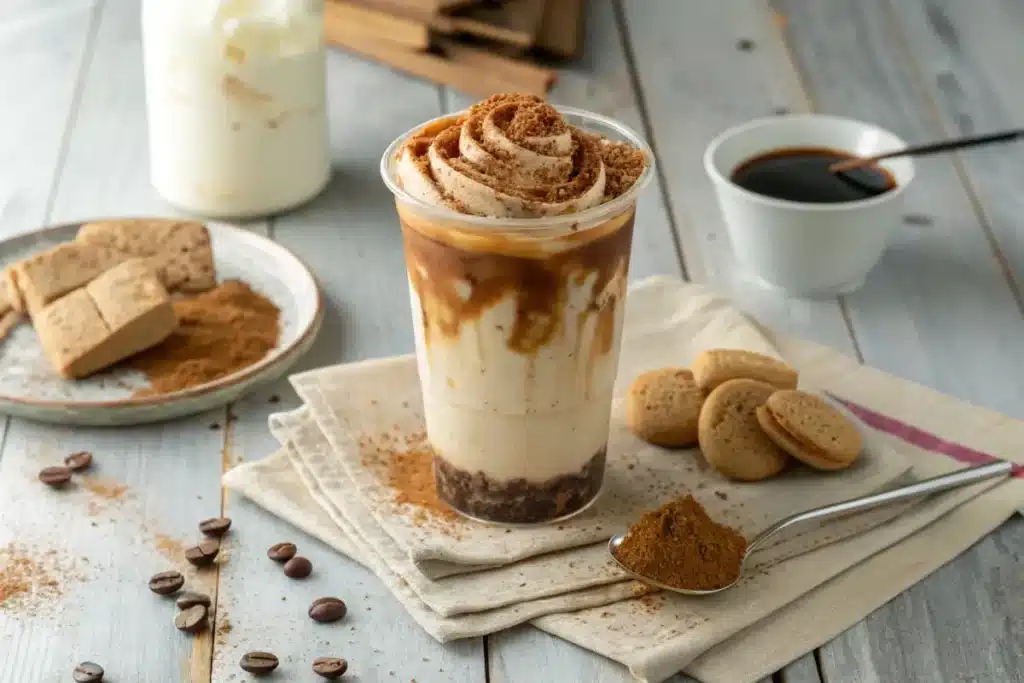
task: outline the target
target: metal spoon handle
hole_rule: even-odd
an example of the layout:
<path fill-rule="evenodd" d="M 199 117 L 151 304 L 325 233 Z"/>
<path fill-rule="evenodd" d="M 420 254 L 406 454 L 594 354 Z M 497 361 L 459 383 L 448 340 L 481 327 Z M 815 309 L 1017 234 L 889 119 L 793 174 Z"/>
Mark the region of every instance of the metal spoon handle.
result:
<path fill-rule="evenodd" d="M 1012 472 L 1014 465 L 1009 462 L 1001 461 L 967 468 L 953 473 L 932 478 L 899 488 L 852 499 L 805 511 L 783 519 L 767 529 L 750 543 L 747 550 L 748 554 L 771 537 L 783 530 L 795 525 L 810 521 L 830 519 L 850 513 L 863 511 L 919 497 L 962 487 L 1002 476 L 1007 476 Z"/>
<path fill-rule="evenodd" d="M 829 166 L 829 172 L 839 173 L 870 165 L 882 160 L 906 155 L 913 156 L 923 156 L 945 151 L 951 151 L 999 142 L 1011 141 L 1024 136 L 1024 128 L 1005 131 L 951 139 L 919 145 L 911 146 L 867 157 L 859 157 L 835 163 Z"/>

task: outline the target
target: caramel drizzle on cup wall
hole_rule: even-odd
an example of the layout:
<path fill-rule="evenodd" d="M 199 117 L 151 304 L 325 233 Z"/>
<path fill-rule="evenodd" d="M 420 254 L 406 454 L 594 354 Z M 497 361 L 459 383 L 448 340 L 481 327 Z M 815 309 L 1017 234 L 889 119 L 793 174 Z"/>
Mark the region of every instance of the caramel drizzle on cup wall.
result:
<path fill-rule="evenodd" d="M 510 351 L 532 357 L 565 329 L 564 308 L 570 284 L 581 286 L 593 275 L 590 300 L 577 317 L 576 353 L 578 358 L 585 325 L 591 316 L 596 316 L 596 325 L 588 359 L 587 390 L 589 395 L 590 370 L 598 358 L 612 351 L 615 339 L 617 299 L 624 296 L 633 226 L 634 206 L 601 225 L 542 240 L 530 235 L 515 237 L 434 224 L 399 206 L 409 280 L 420 301 L 425 344 L 441 339 L 457 340 L 463 322 L 476 319 L 507 296 L 516 297 L 515 319 L 505 342 Z"/>

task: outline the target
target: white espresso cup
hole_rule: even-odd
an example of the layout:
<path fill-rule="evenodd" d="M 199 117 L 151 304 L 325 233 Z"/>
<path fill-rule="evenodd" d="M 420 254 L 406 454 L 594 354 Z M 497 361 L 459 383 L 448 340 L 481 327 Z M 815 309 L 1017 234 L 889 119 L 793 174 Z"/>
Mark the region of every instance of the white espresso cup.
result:
<path fill-rule="evenodd" d="M 878 164 L 891 173 L 897 187 L 867 199 L 836 203 L 812 203 L 777 199 L 744 189 L 730 179 L 736 167 L 760 155 L 789 148 L 825 148 L 858 156 L 868 156 L 906 147 L 906 143 L 894 134 L 871 124 L 833 116 L 810 114 L 759 119 L 731 128 L 714 139 L 705 150 L 704 166 L 712 181 L 737 261 L 747 274 L 765 285 L 791 295 L 810 297 L 849 293 L 859 288 L 872 268 L 876 265 L 901 219 L 903 193 L 914 177 L 914 164 L 909 158 L 895 158 Z"/>

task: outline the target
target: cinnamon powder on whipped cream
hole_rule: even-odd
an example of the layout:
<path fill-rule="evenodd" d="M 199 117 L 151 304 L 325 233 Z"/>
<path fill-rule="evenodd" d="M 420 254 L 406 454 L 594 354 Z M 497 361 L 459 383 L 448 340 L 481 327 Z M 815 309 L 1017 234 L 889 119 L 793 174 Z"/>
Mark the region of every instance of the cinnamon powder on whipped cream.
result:
<path fill-rule="evenodd" d="M 398 180 L 408 192 L 429 203 L 442 204 L 460 213 L 501 217 L 536 217 L 578 212 L 612 200 L 624 194 L 636 183 L 649 163 L 644 152 L 627 143 L 610 140 L 569 125 L 556 109 L 536 96 L 512 93 L 495 95 L 471 107 L 464 115 L 432 122 L 410 137 L 399 153 Z"/>

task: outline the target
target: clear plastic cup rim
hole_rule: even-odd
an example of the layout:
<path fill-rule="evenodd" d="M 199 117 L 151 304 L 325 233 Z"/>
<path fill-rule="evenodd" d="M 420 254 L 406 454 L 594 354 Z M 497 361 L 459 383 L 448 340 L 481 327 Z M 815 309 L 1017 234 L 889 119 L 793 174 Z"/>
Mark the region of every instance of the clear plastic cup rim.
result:
<path fill-rule="evenodd" d="M 563 225 L 598 222 L 621 212 L 622 208 L 634 202 L 653 177 L 655 170 L 655 159 L 651 148 L 635 131 L 613 119 L 589 111 L 571 107 L 552 105 L 563 115 L 577 117 L 610 129 L 623 139 L 642 151 L 649 163 L 631 188 L 613 200 L 580 212 L 531 218 L 499 218 L 460 213 L 449 208 L 427 203 L 407 193 L 395 180 L 392 173 L 400 149 L 413 134 L 434 123 L 464 115 L 468 110 L 442 115 L 421 123 L 405 132 L 391 143 L 381 158 L 380 171 L 384 183 L 397 199 L 426 213 L 459 221 L 464 224 L 495 230 L 511 229 L 518 230 L 541 229 L 546 230 Z"/>

